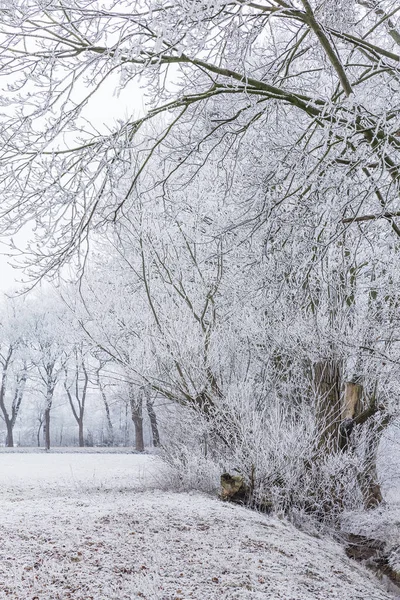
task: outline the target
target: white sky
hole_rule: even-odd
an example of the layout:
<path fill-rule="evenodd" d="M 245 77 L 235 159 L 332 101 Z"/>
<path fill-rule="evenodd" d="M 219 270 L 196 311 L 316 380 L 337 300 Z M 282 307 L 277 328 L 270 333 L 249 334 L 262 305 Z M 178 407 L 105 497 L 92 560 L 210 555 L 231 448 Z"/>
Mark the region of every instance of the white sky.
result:
<path fill-rule="evenodd" d="M 7 257 L 0 253 L 0 290 L 4 291 L 8 291 L 13 288 L 14 288 L 16 284 L 16 280 L 20 274 L 16 273 L 15 269 L 12 268 L 8 263 Z"/>
<path fill-rule="evenodd" d="M 123 119 L 134 116 L 136 118 L 145 112 L 145 104 L 143 90 L 136 86 L 130 85 L 118 95 L 116 93 L 119 81 L 118 75 L 108 80 L 90 101 L 83 114 L 102 133 L 106 133 L 113 128 L 117 119 Z M 10 291 L 16 288 L 20 287 L 20 283 L 23 278 L 23 273 L 21 269 L 16 269 L 11 266 L 12 260 L 7 254 L 9 253 L 5 245 L 8 240 L 0 240 L 0 291 Z M 19 234 L 13 237 L 16 244 L 19 248 L 24 248 L 29 238 L 29 227 Z"/>

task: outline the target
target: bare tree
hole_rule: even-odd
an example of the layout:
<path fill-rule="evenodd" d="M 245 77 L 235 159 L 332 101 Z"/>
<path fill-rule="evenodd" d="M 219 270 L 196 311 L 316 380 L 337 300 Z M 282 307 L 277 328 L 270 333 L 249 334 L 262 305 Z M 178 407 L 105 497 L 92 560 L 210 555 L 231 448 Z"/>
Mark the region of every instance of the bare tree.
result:
<path fill-rule="evenodd" d="M 68 350 L 63 333 L 63 326 L 60 311 L 51 298 L 45 301 L 42 297 L 39 302 L 32 307 L 30 316 L 27 322 L 27 327 L 31 348 L 31 359 L 37 370 L 41 393 L 44 399 L 43 414 L 39 421 L 39 432 L 43 425 L 44 448 L 49 451 L 51 444 L 51 414 L 55 390 L 62 374 Z"/>
<path fill-rule="evenodd" d="M 145 387 L 144 392 L 146 400 L 146 406 L 150 422 L 152 437 L 153 447 L 160 447 L 160 437 L 158 425 L 156 412 L 154 408 L 154 400 L 151 395 L 150 389 Z"/>
<path fill-rule="evenodd" d="M 80 447 L 85 446 L 84 429 L 84 420 L 89 380 L 89 375 L 83 345 L 75 345 L 72 354 L 73 363 L 68 371 L 67 363 L 64 367 L 65 378 L 64 381 L 64 387 L 74 417 L 78 425 L 78 442 Z"/>
<path fill-rule="evenodd" d="M 101 376 L 101 371 L 107 363 L 106 361 L 99 360 L 99 364 L 96 373 L 96 382 L 102 398 L 105 410 L 107 426 L 107 434 L 106 441 L 107 445 L 114 446 L 114 432 L 113 421 L 112 423 L 110 408 L 105 389 Z"/>
<path fill-rule="evenodd" d="M 145 448 L 144 443 L 143 420 L 143 390 L 139 388 L 138 390 L 132 383 L 128 383 L 128 394 L 132 420 L 134 425 L 135 433 L 135 448 L 137 452 L 143 452 Z"/>
<path fill-rule="evenodd" d="M 1 414 L 6 426 L 6 445 L 10 447 L 14 446 L 14 428 L 20 411 L 28 376 L 29 360 L 29 353 L 27 347 L 27 334 L 24 321 L 24 303 L 14 299 L 9 299 L 6 303 L 3 298 L 3 304 L 1 308 L 0 325 L 1 338 L 0 349 L 0 367 L 1 371 L 0 384 L 0 406 Z"/>
<path fill-rule="evenodd" d="M 14 447 L 14 439 L 13 434 L 14 428 L 19 412 L 24 393 L 25 386 L 27 378 L 27 366 L 25 362 L 20 371 L 15 372 L 15 366 L 13 369 L 13 360 L 17 349 L 18 343 L 11 345 L 6 349 L 6 354 L 0 354 L 0 362 L 2 366 L 1 382 L 0 387 L 0 407 L 7 431 L 6 440 L 6 446 L 10 447 Z M 13 397 L 11 403 L 9 410 L 6 401 L 6 395 L 11 391 Z M 9 381 L 13 374 L 14 370 L 14 389 L 9 390 Z"/>

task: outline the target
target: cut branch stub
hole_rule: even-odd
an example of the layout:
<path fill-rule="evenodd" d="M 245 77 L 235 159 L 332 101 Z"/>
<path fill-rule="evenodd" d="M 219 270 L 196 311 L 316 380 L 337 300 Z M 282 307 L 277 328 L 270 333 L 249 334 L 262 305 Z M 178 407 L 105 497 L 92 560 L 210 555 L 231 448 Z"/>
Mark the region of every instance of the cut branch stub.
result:
<path fill-rule="evenodd" d="M 244 478 L 240 475 L 232 476 L 228 473 L 221 474 L 221 486 L 220 499 L 238 503 L 243 503 L 246 501 L 248 494 L 248 487 L 244 482 Z"/>
<path fill-rule="evenodd" d="M 345 385 L 344 399 L 342 417 L 344 419 L 352 419 L 360 412 L 361 408 L 361 403 L 362 393 L 363 389 L 361 385 L 353 382 L 346 382 Z"/>
<path fill-rule="evenodd" d="M 355 418 L 360 414 L 362 407 L 361 403 L 363 388 L 360 384 L 349 381 L 345 383 L 344 397 L 342 409 L 342 420 L 339 427 L 339 443 L 338 445 L 340 450 L 347 450 L 349 446 L 350 437 L 356 423 Z"/>
<path fill-rule="evenodd" d="M 336 449 L 339 436 L 339 428 L 341 420 L 341 374 L 342 368 L 341 361 L 334 358 L 328 358 L 314 364 L 314 386 L 316 398 L 316 416 L 318 431 L 318 447 L 329 452 L 334 449 Z"/>

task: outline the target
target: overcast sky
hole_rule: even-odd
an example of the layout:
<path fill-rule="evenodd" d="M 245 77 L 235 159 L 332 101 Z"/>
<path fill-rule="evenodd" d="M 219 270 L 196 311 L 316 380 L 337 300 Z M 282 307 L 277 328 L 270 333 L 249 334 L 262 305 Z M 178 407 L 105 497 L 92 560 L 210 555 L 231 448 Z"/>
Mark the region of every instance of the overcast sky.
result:
<path fill-rule="evenodd" d="M 103 84 L 101 89 L 89 103 L 83 114 L 86 118 L 90 118 L 91 123 L 102 133 L 106 133 L 113 128 L 117 119 L 123 119 L 132 117 L 137 118 L 142 115 L 145 109 L 145 103 L 143 91 L 136 85 L 132 84 L 117 95 L 116 91 L 118 84 L 118 76 L 116 75 Z M 4 239 L 0 246 L 0 291 L 9 291 L 18 286 L 18 281 L 23 280 L 23 272 L 19 269 L 14 269 L 9 263 L 13 261 L 6 254 L 8 253 L 6 245 L 7 240 Z M 29 233 L 29 228 L 25 232 L 13 237 L 15 242 L 19 248 L 24 248 L 28 239 Z"/>

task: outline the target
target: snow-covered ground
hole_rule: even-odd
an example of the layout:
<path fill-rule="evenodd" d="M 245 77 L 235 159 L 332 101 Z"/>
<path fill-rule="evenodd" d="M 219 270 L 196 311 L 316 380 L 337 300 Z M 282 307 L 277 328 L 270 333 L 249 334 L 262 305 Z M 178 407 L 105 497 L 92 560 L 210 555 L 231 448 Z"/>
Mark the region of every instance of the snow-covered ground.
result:
<path fill-rule="evenodd" d="M 28 489 L 35 496 L 45 488 L 56 493 L 68 494 L 74 492 L 80 493 L 115 489 L 119 492 L 136 490 L 151 486 L 157 486 L 160 473 L 160 461 L 155 457 L 147 455 L 122 454 L 75 453 L 42 453 L 0 453 L 0 488 L 12 495 L 13 491 L 20 491 L 25 495 Z"/>
<path fill-rule="evenodd" d="M 9 453 L 0 455 L 0 597 L 12 600 L 122 600 L 141 598 L 152 600 L 198 599 L 343 600 L 388 600 L 390 596 L 372 575 L 346 557 L 342 548 L 329 540 L 306 536 L 285 522 L 199 494 L 168 493 L 159 489 L 162 481 L 162 468 L 158 458 L 125 454 L 29 454 Z"/>

